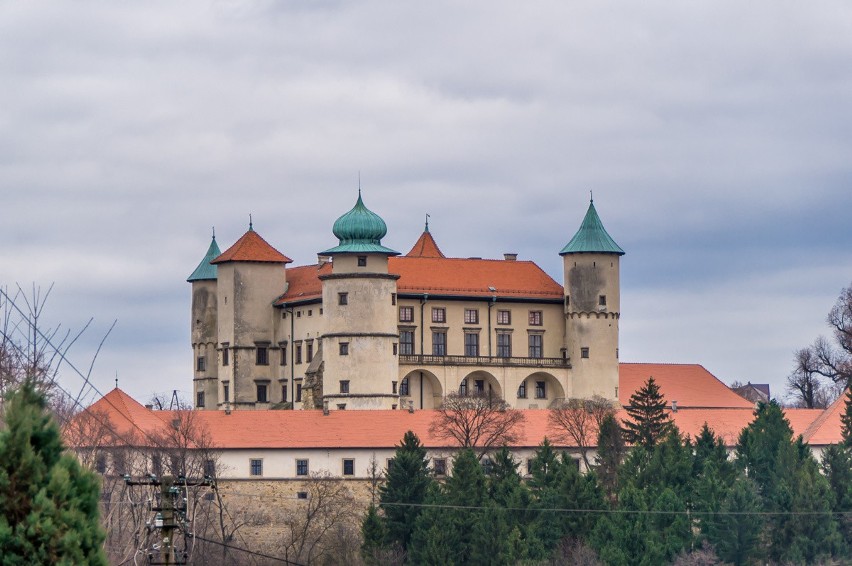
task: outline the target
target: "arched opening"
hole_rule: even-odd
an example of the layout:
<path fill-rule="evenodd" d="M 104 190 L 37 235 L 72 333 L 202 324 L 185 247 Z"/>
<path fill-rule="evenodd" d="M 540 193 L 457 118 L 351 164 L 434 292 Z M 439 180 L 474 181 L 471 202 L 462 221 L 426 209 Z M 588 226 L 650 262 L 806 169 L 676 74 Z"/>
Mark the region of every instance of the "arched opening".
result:
<path fill-rule="evenodd" d="M 457 392 L 461 395 L 472 395 L 477 394 L 495 397 L 503 398 L 502 388 L 496 378 L 491 374 L 485 371 L 479 370 L 468 374 L 460 383 Z"/>
<path fill-rule="evenodd" d="M 418 369 L 410 372 L 400 381 L 400 395 L 402 408 L 407 408 L 409 400 L 413 402 L 414 408 L 425 409 L 432 409 L 440 405 L 443 394 L 443 391 L 439 381 L 435 375 L 426 370 Z"/>
<path fill-rule="evenodd" d="M 565 399 L 565 394 L 563 386 L 555 376 L 546 372 L 535 372 L 524 379 L 519 385 L 517 393 L 517 408 L 547 408 Z"/>

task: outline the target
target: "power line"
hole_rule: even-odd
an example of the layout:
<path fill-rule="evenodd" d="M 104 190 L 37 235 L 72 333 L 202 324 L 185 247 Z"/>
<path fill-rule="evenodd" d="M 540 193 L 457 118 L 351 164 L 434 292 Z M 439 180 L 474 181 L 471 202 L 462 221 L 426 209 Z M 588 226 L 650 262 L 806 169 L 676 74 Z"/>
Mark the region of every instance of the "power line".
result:
<path fill-rule="evenodd" d="M 193 535 L 195 539 L 214 544 L 222 546 L 226 548 L 242 552 L 259 557 L 274 560 L 295 566 L 305 566 L 300 563 L 295 562 L 282 558 L 231 545 L 218 541 L 207 539 L 199 535 Z"/>

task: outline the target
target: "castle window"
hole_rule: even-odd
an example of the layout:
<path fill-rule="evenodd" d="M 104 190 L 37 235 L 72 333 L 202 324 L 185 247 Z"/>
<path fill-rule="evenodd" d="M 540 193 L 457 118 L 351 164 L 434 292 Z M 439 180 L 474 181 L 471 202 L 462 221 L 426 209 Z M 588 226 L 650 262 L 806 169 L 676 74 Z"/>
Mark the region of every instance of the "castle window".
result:
<path fill-rule="evenodd" d="M 295 364 L 301 364 L 302 362 L 302 344 L 298 343 L 300 344 L 296 344 L 295 353 Z"/>
<path fill-rule="evenodd" d="M 432 307 L 432 323 L 442 323 L 446 322 L 446 309 L 443 307 Z"/>
<path fill-rule="evenodd" d="M 299 491 L 298 493 L 297 491 L 297 499 L 307 500 L 308 498 L 308 492 L 303 491 Z"/>
<path fill-rule="evenodd" d="M 366 267 L 367 265 L 367 256 L 358 256 L 357 261 L 357 265 L 360 267 Z"/>
<path fill-rule="evenodd" d="M 398 353 L 398 345 L 397 343 L 393 343 L 392 346 L 392 355 L 396 356 Z"/>
<path fill-rule="evenodd" d="M 215 460 L 209 459 L 205 459 L 203 465 L 203 471 L 204 475 L 211 478 L 216 476 L 216 465 Z M 159 475 L 158 473 L 154 475 Z"/>
<path fill-rule="evenodd" d="M 581 350 L 581 358 L 588 359 L 590 356 L 589 348 L 587 347 L 582 347 Z"/>
<path fill-rule="evenodd" d="M 605 295 L 600 295 L 599 298 L 599 306 L 604 306 L 604 308 L 607 304 L 606 297 Z"/>
<path fill-rule="evenodd" d="M 312 315 L 312 309 L 309 309 L 307 312 L 307 316 L 311 317 Z"/>
<path fill-rule="evenodd" d="M 529 352 L 528 355 L 531 358 L 542 358 L 542 334 L 530 334 L 528 337 Z"/>
<path fill-rule="evenodd" d="M 263 459 L 250 459 L 250 476 L 263 476 Z"/>
<path fill-rule="evenodd" d="M 199 356 L 198 358 L 197 356 L 196 370 L 200 372 L 201 372 L 205 371 L 206 365 L 206 360 L 204 356 Z"/>
<path fill-rule="evenodd" d="M 256 397 L 258 403 L 268 403 L 268 390 L 266 384 L 256 384 Z"/>
<path fill-rule="evenodd" d="M 406 376 L 400 383 L 400 395 L 403 396 L 408 396 L 409 394 L 409 380 Z"/>
<path fill-rule="evenodd" d="M 396 293 L 392 293 L 391 296 L 391 301 L 392 305 L 396 305 L 397 303 L 397 295 Z"/>
<path fill-rule="evenodd" d="M 479 356 L 479 334 L 472 332 L 468 332 L 464 334 L 464 348 L 465 356 L 471 357 L 475 357 Z"/>
<path fill-rule="evenodd" d="M 464 314 L 464 324 L 479 324 L 478 310 L 476 309 L 465 309 Z"/>
<path fill-rule="evenodd" d="M 346 408 L 346 404 L 344 403 L 340 403 L 336 405 L 336 406 L 338 410 L 345 410 Z"/>
<path fill-rule="evenodd" d="M 268 348 L 265 346 L 256 345 L 256 365 L 261 365 L 263 366 L 268 365 Z"/>
<path fill-rule="evenodd" d="M 349 380 L 342 380 L 339 382 L 340 388 L 340 393 L 344 394 L 348 394 L 349 392 L 349 384 L 350 384 Z"/>
<path fill-rule="evenodd" d="M 497 334 L 497 357 L 511 357 L 511 334 L 506 332 L 502 332 Z"/>
<path fill-rule="evenodd" d="M 413 318 L 414 311 L 413 307 L 409 306 L 399 306 L 399 322 L 412 322 L 414 317 Z"/>
<path fill-rule="evenodd" d="M 288 388 L 287 384 L 283 384 L 281 387 L 282 397 L 282 402 L 287 402 L 288 396 Z"/>
<path fill-rule="evenodd" d="M 434 475 L 438 476 L 442 476 L 446 475 L 446 459 L 440 458 L 442 459 L 433 459 L 433 471 Z"/>
<path fill-rule="evenodd" d="M 106 455 L 101 453 L 97 455 L 95 467 L 96 472 L 101 474 L 105 474 L 107 466 Z"/>
<path fill-rule="evenodd" d="M 223 398 L 225 402 L 229 402 L 229 384 L 223 384 Z"/>
<path fill-rule="evenodd" d="M 535 394 L 535 399 L 546 399 L 546 381 L 536 381 Z"/>
<path fill-rule="evenodd" d="M 313 341 L 309 341 L 307 344 L 306 353 L 306 360 L 309 364 L 312 360 L 313 356 Z"/>
<path fill-rule="evenodd" d="M 229 344 L 227 343 L 223 343 L 222 346 L 222 365 L 224 366 L 228 366 L 229 364 Z"/>
<path fill-rule="evenodd" d="M 152 454 L 151 461 L 151 470 L 154 476 L 162 476 L 162 458 L 160 454 Z"/>
<path fill-rule="evenodd" d="M 308 459 L 296 459 L 296 475 L 301 476 L 307 476 L 309 469 L 309 463 Z"/>
<path fill-rule="evenodd" d="M 527 397 L 526 388 L 526 382 L 522 381 L 518 388 L 517 397 L 521 399 L 525 399 Z"/>
<path fill-rule="evenodd" d="M 339 355 L 343 356 L 347 356 L 349 353 L 349 343 L 347 342 L 343 342 L 339 343 Z"/>
<path fill-rule="evenodd" d="M 529 311 L 529 326 L 542 326 L 542 311 L 537 310 L 535 311 Z"/>
<path fill-rule="evenodd" d="M 297 382 L 296 387 L 296 402 L 302 402 L 302 384 Z"/>
<path fill-rule="evenodd" d="M 468 392 L 467 389 L 467 379 L 463 379 L 460 384 L 459 387 L 459 395 L 462 396 L 466 396 Z"/>
<path fill-rule="evenodd" d="M 396 381 L 392 381 L 392 394 L 396 395 L 397 393 L 397 388 L 398 382 Z"/>
<path fill-rule="evenodd" d="M 497 310 L 497 324 L 506 325 L 511 324 L 511 311 L 507 310 Z"/>
<path fill-rule="evenodd" d="M 280 350 L 280 365 L 285 366 L 287 365 L 287 344 L 288 343 L 284 342 L 279 344 Z"/>
<path fill-rule="evenodd" d="M 199 408 L 203 408 L 205 405 L 205 396 L 203 391 L 199 391 L 196 395 L 196 407 Z"/>
<path fill-rule="evenodd" d="M 564 302 L 566 307 L 570 306 L 570 297 L 567 295 L 566 294 Z"/>
<path fill-rule="evenodd" d="M 479 379 L 474 381 L 474 393 L 478 395 L 480 395 L 484 394 L 485 390 L 484 384 L 484 380 Z"/>
<path fill-rule="evenodd" d="M 338 293 L 338 299 L 339 305 L 348 305 L 348 293 L 346 292 L 340 292 L 342 293 Z"/>
<path fill-rule="evenodd" d="M 354 466 L 355 462 L 354 459 L 343 459 L 343 466 L 342 475 L 346 476 L 350 476 L 354 475 Z"/>
<path fill-rule="evenodd" d="M 414 355 L 414 331 L 400 331 L 400 353 L 403 355 Z"/>
<path fill-rule="evenodd" d="M 302 310 L 296 312 L 297 319 L 298 318 L 300 318 L 302 314 Z"/>
<path fill-rule="evenodd" d="M 432 354 L 435 356 L 446 356 L 446 332 L 438 331 L 432 332 Z"/>

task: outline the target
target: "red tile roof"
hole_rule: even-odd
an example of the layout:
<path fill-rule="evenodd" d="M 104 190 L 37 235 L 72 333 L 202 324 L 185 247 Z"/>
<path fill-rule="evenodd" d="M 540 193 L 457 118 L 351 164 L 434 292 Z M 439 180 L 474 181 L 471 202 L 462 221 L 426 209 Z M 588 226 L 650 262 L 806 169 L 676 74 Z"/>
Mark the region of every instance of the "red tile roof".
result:
<path fill-rule="evenodd" d="M 406 255 L 405 257 L 419 257 L 442 258 L 446 257 L 440 250 L 430 232 L 428 230 L 423 232 L 412 248 Z"/>
<path fill-rule="evenodd" d="M 842 428 L 841 417 L 845 410 L 845 403 L 847 396 L 847 392 L 844 392 L 840 397 L 817 418 L 813 421 L 804 433 L 804 440 L 809 443 L 818 445 L 838 442 L 842 435 Z"/>
<path fill-rule="evenodd" d="M 648 378 L 653 376 L 668 404 L 676 400 L 679 408 L 735 408 L 754 409 L 754 404 L 735 393 L 702 366 L 697 364 L 665 364 L 621 363 L 619 367 L 619 400 L 622 405 L 627 405 L 632 394 L 644 385 Z"/>
<path fill-rule="evenodd" d="M 242 261 L 249 262 L 290 263 L 293 261 L 268 244 L 257 232 L 250 228 L 242 237 L 223 253 L 212 261 L 213 264 Z"/>

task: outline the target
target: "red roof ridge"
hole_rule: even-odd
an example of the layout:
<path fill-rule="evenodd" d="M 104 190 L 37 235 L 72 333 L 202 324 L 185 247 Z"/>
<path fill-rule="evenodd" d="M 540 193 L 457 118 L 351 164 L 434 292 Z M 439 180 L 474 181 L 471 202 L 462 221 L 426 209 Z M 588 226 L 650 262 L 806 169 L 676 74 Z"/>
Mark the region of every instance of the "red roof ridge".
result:
<path fill-rule="evenodd" d="M 213 264 L 244 261 L 249 262 L 284 263 L 291 263 L 292 260 L 277 250 L 267 242 L 256 232 L 252 229 L 250 229 L 242 236 L 229 248 L 211 262 Z"/>
<path fill-rule="evenodd" d="M 838 422 L 840 422 L 839 413 L 844 406 L 848 390 L 844 389 L 840 396 L 813 421 L 803 434 L 803 438 L 807 443 L 820 431 L 829 419 L 835 416 L 838 416 Z"/>
<path fill-rule="evenodd" d="M 419 257 L 442 258 L 446 257 L 441 251 L 431 234 L 427 228 L 421 235 L 410 250 L 404 257 Z"/>

